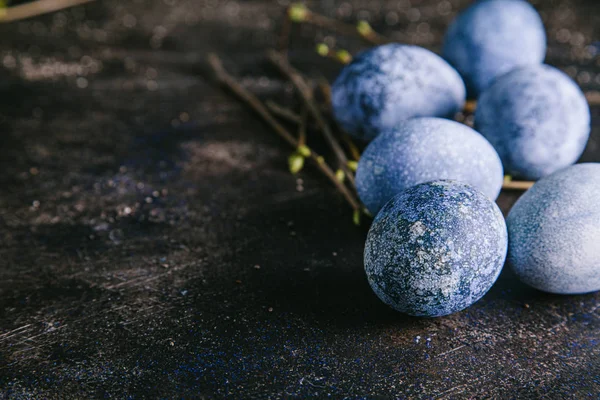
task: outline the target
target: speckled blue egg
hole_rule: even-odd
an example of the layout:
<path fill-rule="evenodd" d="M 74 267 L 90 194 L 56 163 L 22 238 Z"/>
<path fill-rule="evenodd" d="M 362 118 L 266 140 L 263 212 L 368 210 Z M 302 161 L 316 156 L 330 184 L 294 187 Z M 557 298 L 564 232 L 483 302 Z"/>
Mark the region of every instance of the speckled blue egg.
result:
<path fill-rule="evenodd" d="M 507 223 L 509 234 L 509 264 L 523 282 L 542 291 L 561 294 L 573 294 L 586 293 L 600 290 L 600 163 L 586 163 L 568 167 L 540 180 L 515 203 L 507 218 Z"/>
<path fill-rule="evenodd" d="M 376 217 L 367 237 L 364 256 L 365 268 L 369 283 L 376 294 L 382 301 L 397 310 L 411 315 L 431 317 L 447 315 L 462 310 L 480 299 L 492 286 L 501 272 L 507 252 L 507 232 L 503 215 L 495 203 L 482 193 L 468 185 L 453 181 L 436 181 L 418 185 L 404 191 L 389 201 Z"/>
<path fill-rule="evenodd" d="M 367 146 L 359 162 L 356 177 L 356 185 L 360 199 L 370 212 L 374 215 L 393 197 L 403 190 L 420 183 L 443 179 L 451 179 L 465 182 L 477 188 L 492 199 L 496 199 L 501 189 L 503 181 L 503 168 L 499 157 L 489 142 L 474 130 L 460 123 L 440 118 L 415 118 L 400 124 L 394 129 L 381 134 Z"/>
<path fill-rule="evenodd" d="M 388 44 L 371 49 L 360 54 L 347 66 L 342 71 L 332 87 L 332 101 L 334 116 L 342 128 L 358 139 L 371 140 L 382 131 L 393 127 L 403 120 L 415 117 L 452 117 L 463 108 L 466 97 L 466 89 L 457 71 L 441 58 L 429 50 L 416 46 L 396 44 Z"/>
<path fill-rule="evenodd" d="M 470 97 L 476 98 L 484 90 L 498 77 L 518 67 L 542 63 L 545 57 L 546 47 L 546 37 L 542 21 L 535 9 L 528 2 L 521 0 L 482 0 L 476 2 L 459 15 L 449 28 L 445 36 L 442 53 L 443 57 L 458 70 L 465 82 Z"/>
<path fill-rule="evenodd" d="M 475 119 L 475 128 L 490 141 L 500 155 L 507 173 L 521 178 L 535 180 L 548 175 L 577 161 L 584 150 L 590 134 L 590 111 L 585 96 L 577 85 L 564 73 L 547 65 L 538 65 L 520 68 L 501 77 L 487 90 L 483 93 L 478 103 Z"/>

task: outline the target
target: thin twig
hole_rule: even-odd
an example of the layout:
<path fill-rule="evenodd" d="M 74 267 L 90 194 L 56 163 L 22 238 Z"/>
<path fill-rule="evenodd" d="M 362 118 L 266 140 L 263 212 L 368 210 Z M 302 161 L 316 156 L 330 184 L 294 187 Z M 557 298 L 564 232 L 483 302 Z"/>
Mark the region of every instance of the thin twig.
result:
<path fill-rule="evenodd" d="M 600 104 L 600 92 L 596 91 L 589 91 L 585 93 L 585 95 L 589 105 L 592 106 L 599 106 Z"/>
<path fill-rule="evenodd" d="M 299 146 L 305 146 L 306 144 L 306 134 L 308 118 L 308 114 L 306 109 L 307 108 L 303 107 L 300 117 L 300 122 L 298 128 L 298 140 Z"/>
<path fill-rule="evenodd" d="M 319 89 L 320 89 L 323 96 L 324 100 L 325 103 L 328 108 L 331 108 L 332 100 L 332 96 L 331 87 L 328 81 L 324 78 L 323 78 L 319 80 L 318 85 Z"/>
<path fill-rule="evenodd" d="M 275 102 L 271 100 L 267 100 L 265 104 L 271 113 L 287 121 L 300 126 L 302 122 L 302 116 L 296 113 L 290 109 L 282 106 Z M 360 151 L 354 142 L 353 142 L 348 133 L 345 132 L 339 128 L 341 138 L 348 149 L 352 159 L 358 161 L 360 157 Z"/>
<path fill-rule="evenodd" d="M 246 103 L 256 112 L 274 129 L 276 133 L 292 146 L 297 148 L 297 140 L 286 129 L 275 120 L 269 112 L 256 97 L 245 89 L 239 84 L 234 79 L 224 68 L 220 59 L 216 54 L 212 53 L 208 55 L 208 61 L 214 72 L 218 81 L 223 84 L 229 87 L 229 89 Z"/>
<path fill-rule="evenodd" d="M 306 23 L 315 26 L 333 31 L 344 35 L 355 36 L 360 38 L 371 44 L 376 45 L 386 44 L 392 41 L 372 30 L 366 21 L 359 21 L 357 25 L 349 24 L 317 13 L 309 9 L 304 5 L 300 3 L 293 3 L 288 9 L 288 16 L 293 22 L 300 23 Z"/>
<path fill-rule="evenodd" d="M 266 106 L 272 114 L 280 118 L 281 119 L 299 126 L 301 123 L 302 116 L 291 109 L 281 105 L 277 103 L 272 100 L 266 100 L 265 103 Z M 307 120 L 307 128 L 318 129 L 315 123 Z"/>
<path fill-rule="evenodd" d="M 293 68 L 289 63 L 286 57 L 275 51 L 268 51 L 268 59 L 278 68 L 280 72 L 288 78 L 294 85 L 298 91 L 304 103 L 308 110 L 312 115 L 337 159 L 340 167 L 352 185 L 354 186 L 354 177 L 347 165 L 347 158 L 341 146 L 336 139 L 331 129 L 327 123 L 314 99 L 313 92 L 300 73 Z"/>
<path fill-rule="evenodd" d="M 316 47 L 316 51 L 320 56 L 324 57 L 329 58 L 337 62 L 345 65 L 350 63 L 353 58 L 349 51 L 342 49 L 337 49 L 332 48 L 324 43 L 319 43 Z"/>
<path fill-rule="evenodd" d="M 463 113 L 468 114 L 472 114 L 475 112 L 477 105 L 477 101 L 475 100 L 467 100 L 464 107 L 463 112 Z"/>
<path fill-rule="evenodd" d="M 272 115 L 259 99 L 245 89 L 225 70 L 219 57 L 215 53 L 208 54 L 208 61 L 219 83 L 225 86 L 256 113 L 284 140 L 296 150 L 298 147 L 299 143 Z M 360 211 L 361 207 L 359 202 L 348 188 L 336 178 L 335 174 L 322 157 L 313 151 L 311 151 L 310 158 L 317 167 L 337 188 L 355 212 Z"/>
<path fill-rule="evenodd" d="M 347 132 L 341 131 L 341 128 L 340 130 L 340 134 L 345 144 L 348 149 L 351 156 L 354 161 L 359 161 L 360 159 L 360 151 Z"/>
<path fill-rule="evenodd" d="M 281 118 L 286 120 L 286 121 L 294 123 L 298 125 L 301 123 L 301 116 L 297 114 L 288 108 L 282 106 L 278 104 L 271 100 L 268 100 L 264 103 L 271 113 Z"/>
<path fill-rule="evenodd" d="M 288 17 L 290 10 L 290 6 L 285 11 L 285 16 L 283 20 L 281 29 L 278 43 L 278 47 L 277 47 L 279 51 L 287 53 L 289 46 L 290 38 L 293 24 L 291 19 Z"/>
<path fill-rule="evenodd" d="M 589 105 L 592 106 L 596 106 L 600 105 L 600 92 L 593 91 L 585 92 L 585 96 Z M 463 112 L 473 114 L 476 110 L 477 104 L 477 100 L 468 100 L 465 105 Z"/>
<path fill-rule="evenodd" d="M 0 11 L 0 23 L 10 22 L 29 18 L 40 15 L 57 11 L 63 9 L 87 3 L 95 0 L 38 0 L 27 3 L 10 7 Z"/>
<path fill-rule="evenodd" d="M 502 189 L 509 190 L 520 190 L 525 191 L 532 187 L 533 186 L 535 182 L 529 181 L 505 181 L 502 186 Z"/>
<path fill-rule="evenodd" d="M 349 152 L 351 156 L 354 161 L 358 161 L 360 158 L 360 151 L 348 133 L 342 129 L 338 124 L 337 128 L 342 138 L 348 148 Z M 331 87 L 325 78 L 319 80 L 318 85 L 322 95 L 324 101 L 329 113 L 331 113 Z"/>

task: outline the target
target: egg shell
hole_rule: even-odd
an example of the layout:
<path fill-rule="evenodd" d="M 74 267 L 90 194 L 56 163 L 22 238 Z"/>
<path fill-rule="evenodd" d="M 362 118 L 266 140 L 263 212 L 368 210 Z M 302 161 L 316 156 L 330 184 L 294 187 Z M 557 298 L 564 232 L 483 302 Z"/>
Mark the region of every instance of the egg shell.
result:
<path fill-rule="evenodd" d="M 445 36 L 442 53 L 443 57 L 458 70 L 466 84 L 469 96 L 475 98 L 498 77 L 518 67 L 543 63 L 546 51 L 546 37 L 542 20 L 537 12 L 528 2 L 520 0 L 484 0 L 476 2 L 460 14 L 450 26 Z"/>
<path fill-rule="evenodd" d="M 401 193 L 388 203 L 376 217 L 367 237 L 364 256 L 365 271 L 372 289 L 381 300 L 398 311 L 415 316 L 435 317 L 454 313 L 471 305 L 482 297 L 493 285 L 500 273 L 505 260 L 507 248 L 507 233 L 504 218 L 496 204 L 480 192 L 465 184 L 452 181 L 437 181 L 417 185 Z"/>
<path fill-rule="evenodd" d="M 471 128 L 457 122 L 439 118 L 415 118 L 399 124 L 397 128 L 381 134 L 368 145 L 360 159 L 356 175 L 356 186 L 360 199 L 370 212 L 374 215 L 395 195 L 403 190 L 420 183 L 443 179 L 451 179 L 465 182 L 477 188 L 492 199 L 496 199 L 501 189 L 503 181 L 503 170 L 501 161 L 495 150 L 487 140 Z"/>
<path fill-rule="evenodd" d="M 586 163 L 572 166 L 557 172 L 539 181 L 516 202 L 507 218 L 510 243 L 508 260 L 512 268 L 523 282 L 542 291 L 561 294 L 575 294 L 591 292 L 600 290 L 600 163 Z"/>
<path fill-rule="evenodd" d="M 586 98 L 578 86 L 563 72 L 547 65 L 537 65 L 517 69 L 501 77 L 487 90 L 483 93 L 478 103 L 475 119 L 475 128 L 490 141 L 502 159 L 506 173 L 525 179 L 536 180 L 576 162 L 583 152 L 590 135 L 590 111 Z"/>
<path fill-rule="evenodd" d="M 466 90 L 458 72 L 439 56 L 428 50 L 417 46 L 396 44 L 387 44 L 363 52 L 342 70 L 332 87 L 332 103 L 334 116 L 340 126 L 354 137 L 366 141 L 371 140 L 384 130 L 394 127 L 399 122 L 414 117 L 452 117 L 465 106 Z"/>

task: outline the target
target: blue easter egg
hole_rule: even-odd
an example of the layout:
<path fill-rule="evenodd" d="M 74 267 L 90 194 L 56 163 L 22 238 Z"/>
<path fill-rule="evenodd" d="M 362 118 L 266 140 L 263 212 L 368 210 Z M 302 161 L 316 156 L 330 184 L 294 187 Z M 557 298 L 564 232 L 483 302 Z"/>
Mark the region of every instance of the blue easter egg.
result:
<path fill-rule="evenodd" d="M 457 122 L 438 118 L 416 118 L 401 123 L 395 129 L 382 133 L 368 145 L 360 159 L 356 175 L 357 191 L 361 200 L 374 216 L 390 199 L 403 190 L 420 183 L 443 179 L 451 179 L 465 182 L 475 187 L 492 199 L 496 199 L 501 189 L 503 181 L 503 170 L 501 161 L 495 150 L 485 138 L 471 128 Z"/>
<path fill-rule="evenodd" d="M 334 116 L 342 128 L 358 139 L 371 140 L 382 131 L 393 127 L 403 120 L 415 117 L 452 117 L 463 108 L 466 96 L 464 84 L 458 73 L 444 60 L 429 50 L 416 46 L 396 44 L 388 44 L 371 49 L 362 53 L 344 68 L 332 86 L 332 103 Z"/>
<path fill-rule="evenodd" d="M 395 197 L 377 215 L 367 237 L 364 256 L 365 270 L 371 287 L 381 300 L 398 311 L 415 316 L 435 317 L 457 312 L 475 303 L 489 290 L 499 276 L 505 260 L 507 248 L 507 233 L 504 218 L 497 205 L 485 195 L 468 185 L 453 181 L 435 181 L 414 186 Z"/>
<path fill-rule="evenodd" d="M 510 239 L 508 261 L 514 271 L 524 283 L 543 291 L 561 294 L 573 294 L 586 293 L 600 290 L 600 163 L 585 163 L 568 167 L 540 180 L 515 203 L 507 218 L 507 225 Z"/>
<path fill-rule="evenodd" d="M 546 45 L 546 37 L 542 20 L 536 11 L 528 2 L 521 0 L 482 0 L 475 3 L 459 15 L 449 28 L 445 36 L 442 53 L 443 57 L 459 71 L 466 84 L 469 96 L 476 97 L 498 77 L 518 67 L 534 64 L 540 64 L 545 59 Z"/>
<path fill-rule="evenodd" d="M 475 127 L 494 146 L 501 158 L 507 173 L 521 178 L 536 180 L 576 162 L 584 150 L 590 134 L 590 111 L 585 96 L 577 85 L 564 73 L 547 65 L 535 65 L 521 68 L 508 73 L 500 78 L 487 90 L 482 94 L 478 104 L 475 117 Z"/>

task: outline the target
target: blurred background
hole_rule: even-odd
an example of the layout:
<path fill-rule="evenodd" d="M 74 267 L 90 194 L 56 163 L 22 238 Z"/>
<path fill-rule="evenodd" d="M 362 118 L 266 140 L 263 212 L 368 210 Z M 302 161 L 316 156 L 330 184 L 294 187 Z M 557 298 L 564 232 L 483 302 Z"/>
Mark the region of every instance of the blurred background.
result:
<path fill-rule="evenodd" d="M 600 392 L 600 315 L 597 294 L 573 297 L 552 296 L 524 287 L 507 270 L 487 296 L 468 310 L 442 319 L 426 320 L 398 315 L 379 302 L 368 285 L 361 265 L 366 226 L 354 227 L 341 197 L 311 167 L 294 177 L 287 170 L 288 149 L 252 113 L 216 86 L 205 66 L 207 52 L 217 52 L 245 87 L 258 95 L 294 104 L 293 89 L 265 60 L 265 51 L 277 45 L 288 1 L 100 0 L 28 19 L 0 24 L 0 393 L 7 398 L 73 398 L 214 397 L 259 398 L 349 396 L 460 398 L 465 397 L 583 398 Z M 591 103 L 600 103 L 600 3 L 596 0 L 532 0 L 545 22 L 549 44 L 546 62 L 562 69 L 581 86 Z M 400 42 L 417 44 L 438 51 L 448 23 L 471 1 L 427 0 L 359 1 L 307 1 L 311 10 L 348 22 L 367 20 L 376 31 Z M 355 53 L 365 48 L 364 41 L 307 25 L 292 26 L 289 52 L 291 63 L 309 76 L 333 79 L 342 66 L 315 53 L 317 42 Z M 592 106 L 592 136 L 582 161 L 600 161 L 600 107 Z M 505 213 L 519 195 L 508 191 L 498 201 Z"/>

